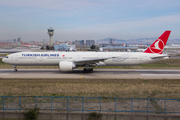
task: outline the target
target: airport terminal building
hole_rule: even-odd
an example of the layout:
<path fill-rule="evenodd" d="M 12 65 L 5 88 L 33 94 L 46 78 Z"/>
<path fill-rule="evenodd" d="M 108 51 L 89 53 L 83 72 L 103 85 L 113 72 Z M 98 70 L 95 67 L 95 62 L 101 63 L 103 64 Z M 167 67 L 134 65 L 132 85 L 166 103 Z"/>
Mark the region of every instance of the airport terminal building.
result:
<path fill-rule="evenodd" d="M 75 45 L 61 44 L 59 45 L 54 45 L 54 50 L 61 51 L 65 51 L 76 50 L 76 46 Z"/>

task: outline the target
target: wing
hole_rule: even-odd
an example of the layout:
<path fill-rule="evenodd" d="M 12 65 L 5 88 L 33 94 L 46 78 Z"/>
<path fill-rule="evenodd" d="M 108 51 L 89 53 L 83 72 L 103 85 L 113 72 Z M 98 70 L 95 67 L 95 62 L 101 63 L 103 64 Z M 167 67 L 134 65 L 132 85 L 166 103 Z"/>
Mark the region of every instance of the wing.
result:
<path fill-rule="evenodd" d="M 88 65 L 92 66 L 96 66 L 96 64 L 100 62 L 104 62 L 105 60 L 114 58 L 116 57 L 108 57 L 104 58 L 100 58 L 88 59 L 77 60 L 73 61 L 76 65 L 82 65 L 83 66 L 87 64 Z"/>

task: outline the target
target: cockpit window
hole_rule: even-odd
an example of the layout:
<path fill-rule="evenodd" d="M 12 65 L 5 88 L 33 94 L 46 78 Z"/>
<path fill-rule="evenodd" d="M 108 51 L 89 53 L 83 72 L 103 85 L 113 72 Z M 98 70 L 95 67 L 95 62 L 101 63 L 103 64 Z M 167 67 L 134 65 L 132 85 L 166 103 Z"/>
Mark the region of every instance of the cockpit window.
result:
<path fill-rule="evenodd" d="M 4 57 L 7 58 L 8 58 L 8 56 Z"/>

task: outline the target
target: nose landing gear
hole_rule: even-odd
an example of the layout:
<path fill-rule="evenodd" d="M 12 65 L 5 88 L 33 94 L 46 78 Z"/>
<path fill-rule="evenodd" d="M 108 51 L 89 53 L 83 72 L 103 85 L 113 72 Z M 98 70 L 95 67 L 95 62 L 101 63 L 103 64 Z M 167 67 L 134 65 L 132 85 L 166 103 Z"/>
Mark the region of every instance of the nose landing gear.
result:
<path fill-rule="evenodd" d="M 14 66 L 14 72 L 17 72 L 18 71 L 16 66 Z"/>

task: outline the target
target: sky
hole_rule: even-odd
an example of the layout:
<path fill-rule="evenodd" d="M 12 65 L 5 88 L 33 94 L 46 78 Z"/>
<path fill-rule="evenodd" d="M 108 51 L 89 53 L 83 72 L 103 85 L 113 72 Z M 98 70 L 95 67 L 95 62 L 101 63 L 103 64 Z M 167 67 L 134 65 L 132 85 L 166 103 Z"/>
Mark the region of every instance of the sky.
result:
<path fill-rule="evenodd" d="M 51 27 L 55 29 L 55 33 L 52 40 L 64 41 L 69 40 L 69 41 L 76 40 L 98 40 L 106 38 L 113 38 L 127 40 L 131 39 L 146 38 L 156 38 L 160 36 L 165 30 L 170 30 L 172 31 L 169 39 L 180 39 L 180 0 L 2 0 L 0 3 L 0 40 L 15 39 L 21 37 L 22 41 L 29 41 L 33 40 L 36 41 L 49 40 L 49 37 L 47 33 L 47 29 Z"/>

